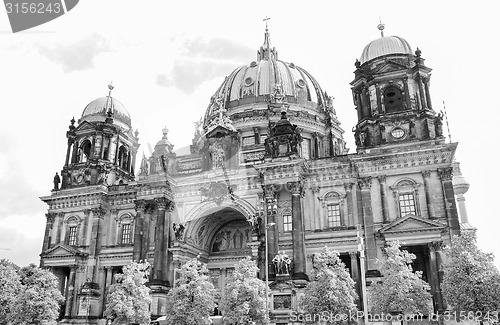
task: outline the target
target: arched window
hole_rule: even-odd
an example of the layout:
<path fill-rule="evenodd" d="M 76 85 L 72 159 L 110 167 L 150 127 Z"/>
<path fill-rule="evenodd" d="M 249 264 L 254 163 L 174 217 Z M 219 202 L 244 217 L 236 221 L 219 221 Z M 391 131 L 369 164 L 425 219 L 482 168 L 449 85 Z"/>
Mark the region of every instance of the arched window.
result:
<path fill-rule="evenodd" d="M 326 217 L 325 219 L 326 228 L 334 230 L 343 229 L 349 226 L 349 221 L 345 219 L 347 219 L 347 208 L 345 202 L 346 194 L 343 195 L 334 191 L 332 191 L 327 193 L 324 197 L 320 199 L 322 203 L 324 216 Z"/>
<path fill-rule="evenodd" d="M 398 213 L 398 217 L 404 217 L 410 215 L 420 216 L 419 200 L 418 191 L 420 185 L 411 179 L 403 179 L 398 181 L 395 185 L 390 187 L 393 192 L 393 195 L 396 201 L 396 206 Z"/>
<path fill-rule="evenodd" d="M 128 164 L 127 166 L 128 158 L 128 151 L 126 147 L 122 145 L 123 146 L 120 146 L 118 153 L 118 164 L 120 168 L 127 170 Z"/>
<path fill-rule="evenodd" d="M 91 148 L 91 144 L 90 140 L 84 140 L 81 144 L 79 150 L 79 162 L 86 162 L 90 158 Z"/>
<path fill-rule="evenodd" d="M 128 245 L 133 244 L 133 224 L 134 218 L 131 214 L 125 213 L 118 218 L 118 227 L 117 231 L 118 231 L 117 237 L 118 245 Z"/>
<path fill-rule="evenodd" d="M 394 86 L 390 86 L 384 90 L 384 104 L 386 112 L 389 113 L 400 111 L 404 110 L 403 102 L 403 95 L 401 91 L 398 87 Z"/>
<path fill-rule="evenodd" d="M 80 218 L 76 216 L 70 216 L 66 221 L 66 226 L 65 243 L 68 245 L 72 246 L 76 246 L 79 244 L 79 240 L 78 235 L 81 222 Z"/>

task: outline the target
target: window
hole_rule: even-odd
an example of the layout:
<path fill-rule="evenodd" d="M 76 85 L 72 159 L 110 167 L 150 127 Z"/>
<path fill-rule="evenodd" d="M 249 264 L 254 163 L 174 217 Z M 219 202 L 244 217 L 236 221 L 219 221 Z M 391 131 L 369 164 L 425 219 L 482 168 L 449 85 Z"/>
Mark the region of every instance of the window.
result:
<path fill-rule="evenodd" d="M 244 137 L 243 140 L 243 146 L 255 145 L 253 144 L 255 144 L 255 136 L 252 136 L 248 137 Z"/>
<path fill-rule="evenodd" d="M 328 227 L 331 228 L 339 227 L 341 226 L 340 205 L 338 204 L 328 204 L 327 207 L 327 211 Z"/>
<path fill-rule="evenodd" d="M 287 232 L 292 231 L 292 217 L 290 213 L 287 213 L 283 215 L 283 228 L 284 232 Z"/>
<path fill-rule="evenodd" d="M 387 88 L 384 92 L 384 104 L 386 112 L 388 113 L 400 111 L 404 109 L 403 104 L 403 97 L 402 93 L 400 89 L 394 86 L 392 86 Z"/>
<path fill-rule="evenodd" d="M 68 238 L 68 245 L 73 246 L 77 245 L 77 226 L 70 226 L 68 230 L 69 231 Z"/>
<path fill-rule="evenodd" d="M 81 145 L 79 151 L 79 162 L 85 162 L 90 158 L 91 148 L 92 146 L 90 141 L 88 140 L 84 140 Z"/>
<path fill-rule="evenodd" d="M 122 226 L 122 230 L 121 243 L 124 244 L 130 244 L 131 242 L 131 224 L 129 223 L 127 224 L 123 224 Z"/>
<path fill-rule="evenodd" d="M 302 146 L 301 154 L 302 158 L 309 159 L 310 159 L 310 139 L 303 139 Z"/>
<path fill-rule="evenodd" d="M 265 143 L 266 137 L 267 139 L 267 134 L 261 134 L 260 137 L 260 142 L 261 144 Z"/>
<path fill-rule="evenodd" d="M 414 195 L 413 193 L 409 193 L 405 194 L 400 194 L 399 196 L 399 200 L 401 218 L 409 214 L 417 215 L 416 214 L 416 206 L 415 202 Z"/>

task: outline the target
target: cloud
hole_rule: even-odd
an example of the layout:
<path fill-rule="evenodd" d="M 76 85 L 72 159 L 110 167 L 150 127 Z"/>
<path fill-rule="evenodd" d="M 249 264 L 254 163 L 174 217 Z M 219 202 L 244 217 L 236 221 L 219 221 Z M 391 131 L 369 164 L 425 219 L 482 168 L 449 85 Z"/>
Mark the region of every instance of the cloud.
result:
<path fill-rule="evenodd" d="M 38 45 L 38 52 L 53 62 L 62 66 L 64 72 L 68 73 L 70 72 L 86 70 L 94 67 L 94 60 L 99 54 L 110 51 L 110 46 L 107 40 L 101 36 L 95 33 L 94 33 L 70 45 L 58 45 L 50 47 L 43 45 Z"/>
<path fill-rule="evenodd" d="M 193 40 L 185 40 L 183 52 L 186 56 L 195 57 L 232 60 L 240 63 L 250 60 L 255 54 L 255 50 L 245 45 L 231 40 L 220 38 L 214 38 L 207 40 L 200 37 Z"/>
<path fill-rule="evenodd" d="M 174 66 L 169 74 L 161 74 L 157 75 L 156 83 L 161 86 L 168 87 L 173 86 L 189 94 L 193 93 L 203 82 L 227 75 L 234 70 L 235 64 L 219 62 L 196 62 L 184 60 L 179 60 L 174 63 Z"/>
<path fill-rule="evenodd" d="M 34 237 L 30 237 L 19 231 L 10 227 L 4 227 L 0 226 L 0 258 L 5 258 L 22 267 L 32 263 L 39 264 L 39 255 L 41 251 L 43 239 L 43 228 L 40 232 L 40 235 Z"/>

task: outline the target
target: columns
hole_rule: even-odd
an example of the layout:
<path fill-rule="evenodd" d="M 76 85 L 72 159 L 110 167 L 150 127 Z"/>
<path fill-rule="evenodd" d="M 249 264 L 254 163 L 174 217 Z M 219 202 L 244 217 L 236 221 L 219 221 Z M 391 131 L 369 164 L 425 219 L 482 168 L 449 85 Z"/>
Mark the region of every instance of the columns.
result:
<path fill-rule="evenodd" d="M 77 265 L 70 265 L 70 273 L 68 278 L 68 282 L 66 294 L 66 303 L 64 315 L 66 317 L 70 317 L 72 312 L 73 301 L 75 288 L 75 281 Z"/>
<path fill-rule="evenodd" d="M 165 257 L 169 238 L 165 238 L 166 211 L 167 207 L 172 204 L 166 198 L 162 197 L 160 198 L 156 198 L 155 201 L 157 206 L 158 212 L 156 223 L 156 230 L 155 234 L 156 240 L 154 255 L 153 272 L 153 279 L 155 280 L 166 281 L 167 274 L 168 270 L 162 270 L 166 263 L 168 266 L 168 261 L 165 261 Z"/>
<path fill-rule="evenodd" d="M 355 284 L 356 293 L 358 294 L 357 306 L 359 310 L 361 310 L 361 306 L 362 296 L 360 288 L 359 267 L 358 263 L 357 252 L 349 252 L 349 254 L 351 261 L 351 278 L 354 280 Z"/>
<path fill-rule="evenodd" d="M 102 267 L 98 267 L 98 273 L 97 282 L 101 291 L 101 293 L 99 297 L 98 310 L 98 317 L 102 317 L 102 316 L 104 309 L 104 303 L 106 287 L 106 270 L 105 268 L 101 266 Z"/>
<path fill-rule="evenodd" d="M 288 185 L 290 186 L 292 197 L 292 236 L 293 258 L 294 265 L 292 278 L 295 280 L 308 280 L 308 277 L 306 273 L 305 239 L 302 211 L 301 202 L 301 197 L 303 190 L 303 184 L 299 181 L 295 182 L 289 182 Z"/>
<path fill-rule="evenodd" d="M 101 133 L 101 139 L 100 152 L 99 157 L 100 159 L 104 159 L 104 154 L 105 138 L 105 134 L 103 133 Z"/>
<path fill-rule="evenodd" d="M 137 214 L 135 218 L 134 240 L 133 249 L 133 261 L 137 262 L 144 259 L 142 255 L 142 250 L 143 228 L 143 222 L 144 216 L 143 216 L 145 208 L 146 202 L 143 200 L 135 200 L 135 207 Z"/>
<path fill-rule="evenodd" d="M 116 165 L 118 157 L 119 141 L 119 133 L 117 133 L 116 145 L 115 150 L 114 162 Z"/>
<path fill-rule="evenodd" d="M 169 202 L 169 204 L 165 210 L 165 225 L 163 234 L 164 242 L 164 246 L 162 262 L 162 280 L 167 282 L 168 286 L 168 280 L 170 272 L 170 265 L 169 250 L 171 233 L 172 229 L 171 220 L 171 215 L 174 209 L 174 205 L 173 202 Z"/>
<path fill-rule="evenodd" d="M 421 104 L 422 105 L 421 109 L 427 109 L 427 103 L 426 105 L 425 95 L 422 83 L 422 78 L 418 73 L 416 80 L 418 85 L 420 98 Z"/>
<path fill-rule="evenodd" d="M 360 96 L 360 91 L 359 89 L 354 91 L 355 101 L 357 111 L 358 121 L 362 120 L 363 118 L 362 104 Z M 332 154 L 331 154 L 332 156 L 334 155 Z"/>
<path fill-rule="evenodd" d="M 377 104 L 378 114 L 383 114 L 384 112 L 382 108 L 382 104 L 381 97 L 380 87 L 378 83 L 375 84 L 376 90 L 376 96 Z"/>
<path fill-rule="evenodd" d="M 408 77 L 404 77 L 403 80 L 405 96 L 406 108 L 408 110 L 412 108 L 410 94 L 408 84 Z"/>
<path fill-rule="evenodd" d="M 387 223 L 389 222 L 388 203 L 387 193 L 386 184 L 386 176 L 384 175 L 380 175 L 382 176 L 378 176 L 380 191 L 381 201 L 382 211 L 383 223 Z"/>
<path fill-rule="evenodd" d="M 47 213 L 46 216 L 46 222 L 45 233 L 43 242 L 42 253 L 46 251 L 46 250 L 50 248 L 51 241 L 51 237 L 50 234 L 52 230 L 54 222 L 56 215 L 55 213 Z"/>
<path fill-rule="evenodd" d="M 155 205 L 151 204 L 146 204 L 146 206 L 143 214 L 142 241 L 142 250 L 141 255 L 143 260 L 147 260 L 148 258 L 148 253 L 150 245 L 150 219 L 152 211 Z"/>
<path fill-rule="evenodd" d="M 84 212 L 83 229 L 81 243 L 81 245 L 86 246 L 87 244 L 87 237 L 88 227 L 90 216 L 91 209 L 86 209 L 82 212 Z"/>
<path fill-rule="evenodd" d="M 70 156 L 71 146 L 73 144 L 74 140 L 73 138 L 68 138 L 67 146 L 67 150 L 65 162 L 65 166 L 68 166 Z"/>
<path fill-rule="evenodd" d="M 455 200 L 455 196 L 452 181 L 453 175 L 451 166 L 446 168 L 438 168 L 438 174 L 441 180 L 444 200 L 445 209 L 448 221 L 448 225 L 450 229 L 450 235 L 460 235 L 460 226 L 458 217 L 458 213 Z"/>
<path fill-rule="evenodd" d="M 443 301 L 440 286 L 439 276 L 438 274 L 439 268 L 436 255 L 436 250 L 440 249 L 441 243 L 437 242 L 433 242 L 428 244 L 429 252 L 429 260 L 431 273 L 430 278 L 431 292 L 433 296 L 434 300 L 434 306 L 436 311 L 443 311 Z"/>
<path fill-rule="evenodd" d="M 436 219 L 434 207 L 432 203 L 432 196 L 430 192 L 432 188 L 430 181 L 430 177 L 431 171 L 429 170 L 425 170 L 421 172 L 424 180 L 424 187 L 426 202 L 428 213 L 428 215 L 430 219 Z"/>
<path fill-rule="evenodd" d="M 429 89 L 429 78 L 427 77 L 423 77 L 422 79 L 424 86 L 425 94 L 426 98 L 426 102 L 429 109 L 432 109 L 432 105 L 431 100 Z"/>
<path fill-rule="evenodd" d="M 90 155 L 89 159 L 94 159 L 95 155 L 96 136 L 96 134 L 94 134 L 93 136 L 92 134 L 92 139 L 91 146 Z"/>
<path fill-rule="evenodd" d="M 317 199 L 319 192 L 319 188 L 320 187 L 316 186 L 311 188 L 311 194 L 309 202 L 310 206 L 310 208 L 313 212 L 310 217 L 310 230 L 315 231 L 313 230 L 318 229 L 318 222 L 319 212 L 318 203 L 319 203 Z"/>
<path fill-rule="evenodd" d="M 98 276 L 97 257 L 99 253 L 100 249 L 100 225 L 104 215 L 105 210 L 100 207 L 98 208 L 92 208 L 92 220 L 91 237 L 89 247 L 89 262 L 90 270 L 89 272 L 92 276 L 92 282 L 96 283 L 98 280 Z"/>
<path fill-rule="evenodd" d="M 461 223 L 468 223 L 468 217 L 465 202 L 465 197 L 463 193 L 456 193 L 456 201 L 458 202 L 458 206 L 460 214 L 460 219 Z"/>
<path fill-rule="evenodd" d="M 277 211 L 277 204 L 278 194 L 275 186 L 271 184 L 272 185 L 264 185 L 263 187 L 265 200 L 266 204 L 267 224 L 266 225 L 264 221 L 264 231 L 267 231 L 268 243 L 267 242 L 268 250 L 268 264 L 267 266 L 270 280 L 275 278 L 275 269 L 272 263 L 272 259 L 278 254 L 278 230 L 276 217 Z M 274 223 L 274 226 L 269 227 L 268 224 L 271 224 Z M 292 225 L 293 223 L 293 213 L 292 211 Z"/>
<path fill-rule="evenodd" d="M 368 271 L 376 269 L 376 249 L 377 251 L 375 240 L 373 214 L 371 202 L 371 177 L 363 177 L 365 178 L 360 178 L 358 183 L 360 191 L 360 201 L 361 213 L 363 220 L 364 230 L 365 232 L 367 261 Z"/>
<path fill-rule="evenodd" d="M 71 163 L 76 163 L 78 162 L 77 158 L 78 154 L 78 141 L 74 140 L 73 146 L 73 150 L 71 158 Z"/>
<path fill-rule="evenodd" d="M 58 214 L 57 212 L 57 225 L 56 240 L 55 238 L 54 244 L 56 244 L 60 243 L 61 239 L 61 234 L 63 226 L 64 213 L 63 212 L 59 212 Z"/>
<path fill-rule="evenodd" d="M 361 97 L 361 101 L 363 116 L 365 118 L 371 117 L 371 111 L 369 98 L 367 92 L 368 89 L 365 85 L 362 89 L 360 96 Z"/>
<path fill-rule="evenodd" d="M 353 195 L 352 191 L 353 183 L 344 183 L 344 187 L 346 192 L 347 204 L 347 223 L 346 221 L 347 226 L 351 227 L 355 227 L 355 223 L 353 209 Z"/>

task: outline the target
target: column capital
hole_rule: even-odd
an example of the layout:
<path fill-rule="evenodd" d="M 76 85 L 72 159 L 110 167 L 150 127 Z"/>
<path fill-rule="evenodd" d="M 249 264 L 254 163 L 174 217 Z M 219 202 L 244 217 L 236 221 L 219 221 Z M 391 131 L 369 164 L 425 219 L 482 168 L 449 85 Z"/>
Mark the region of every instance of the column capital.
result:
<path fill-rule="evenodd" d="M 311 188 L 312 192 L 315 193 L 319 193 L 320 187 L 319 186 L 315 186 Z"/>
<path fill-rule="evenodd" d="M 166 210 L 167 206 L 168 204 L 169 206 L 169 200 L 168 200 L 164 197 L 159 197 L 161 198 L 156 198 L 154 199 L 157 206 L 158 210 Z"/>
<path fill-rule="evenodd" d="M 292 195 L 301 195 L 303 192 L 303 183 L 300 181 L 296 181 L 292 182 L 288 182 L 287 185 Z"/>
<path fill-rule="evenodd" d="M 438 168 L 437 171 L 441 181 L 451 181 L 453 177 L 453 168 L 451 167 L 448 167 L 444 168 Z"/>
<path fill-rule="evenodd" d="M 47 224 L 48 223 L 54 223 L 55 217 L 56 217 L 56 213 L 46 213 Z"/>
<path fill-rule="evenodd" d="M 381 184 L 385 184 L 386 182 L 386 175 L 380 175 L 377 177 L 379 181 Z"/>
<path fill-rule="evenodd" d="M 350 253 L 349 251 L 349 255 L 351 259 L 351 260 L 355 260 L 357 258 L 358 254 L 358 252 L 355 252 L 351 251 Z"/>
<path fill-rule="evenodd" d="M 431 170 L 423 170 L 422 172 L 422 176 L 425 178 L 430 178 Z"/>
<path fill-rule="evenodd" d="M 348 182 L 350 183 L 344 183 L 343 185 L 346 191 L 347 192 L 351 192 L 352 190 L 352 186 L 353 188 L 354 183 Z"/>
<path fill-rule="evenodd" d="M 441 251 L 441 250 L 443 246 L 443 242 L 441 241 L 436 241 L 428 243 L 429 250 L 432 252 Z"/>
<path fill-rule="evenodd" d="M 371 176 L 366 177 L 358 178 L 359 182 L 358 183 L 359 188 L 362 190 L 370 190 L 371 188 Z"/>
<path fill-rule="evenodd" d="M 277 194 L 277 189 L 275 185 L 273 184 L 267 184 L 262 186 L 265 198 L 275 198 Z"/>
<path fill-rule="evenodd" d="M 140 212 L 143 213 L 145 211 L 146 205 L 146 201 L 144 200 L 136 200 L 134 201 L 135 205 L 135 208 L 136 212 Z"/>
<path fill-rule="evenodd" d="M 91 209 L 84 209 L 83 211 L 85 216 L 88 217 L 90 215 Z"/>
<path fill-rule="evenodd" d="M 94 217 L 102 219 L 105 214 L 106 210 L 101 207 L 97 207 L 99 208 L 92 208 L 91 210 Z"/>

